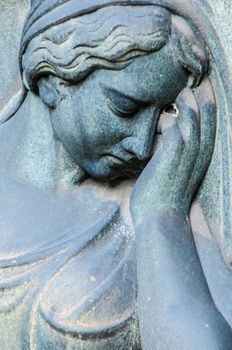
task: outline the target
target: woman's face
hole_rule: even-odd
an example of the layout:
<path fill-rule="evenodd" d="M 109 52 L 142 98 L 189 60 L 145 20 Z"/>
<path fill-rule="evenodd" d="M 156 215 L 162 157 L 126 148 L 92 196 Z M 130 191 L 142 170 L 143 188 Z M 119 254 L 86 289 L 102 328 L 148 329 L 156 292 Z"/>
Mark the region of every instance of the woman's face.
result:
<path fill-rule="evenodd" d="M 96 71 L 80 84 L 64 86 L 60 102 L 52 112 L 52 121 L 55 132 L 75 161 L 90 175 L 99 179 L 110 179 L 134 173 L 138 169 L 142 169 L 152 153 L 158 119 L 161 111 L 164 107 L 173 102 L 181 91 L 187 85 L 188 74 L 173 57 L 167 46 L 157 52 L 136 58 L 124 69 L 116 71 L 102 69 Z"/>

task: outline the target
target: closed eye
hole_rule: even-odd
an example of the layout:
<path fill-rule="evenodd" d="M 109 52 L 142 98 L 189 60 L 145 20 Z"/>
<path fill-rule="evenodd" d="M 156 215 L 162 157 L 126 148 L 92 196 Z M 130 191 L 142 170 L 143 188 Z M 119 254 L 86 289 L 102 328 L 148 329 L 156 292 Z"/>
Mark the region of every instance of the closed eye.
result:
<path fill-rule="evenodd" d="M 106 88 L 104 87 L 103 89 L 105 97 L 106 97 L 106 101 L 111 111 L 118 116 L 123 118 L 129 118 L 134 116 L 139 110 L 141 106 L 141 103 L 127 96 L 123 95 L 117 91 L 113 89 Z"/>
<path fill-rule="evenodd" d="M 129 118 L 132 117 L 138 112 L 139 108 L 138 106 L 131 106 L 125 102 L 123 106 L 119 105 L 114 102 L 112 102 L 108 97 L 106 100 L 109 107 L 112 112 L 118 116 L 121 117 Z"/>

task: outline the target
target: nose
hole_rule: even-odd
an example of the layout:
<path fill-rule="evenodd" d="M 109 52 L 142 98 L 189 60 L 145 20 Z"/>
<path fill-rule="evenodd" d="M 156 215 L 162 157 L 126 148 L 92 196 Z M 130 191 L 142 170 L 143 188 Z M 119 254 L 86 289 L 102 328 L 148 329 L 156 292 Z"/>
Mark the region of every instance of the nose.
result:
<path fill-rule="evenodd" d="M 140 160 L 144 160 L 148 158 L 151 154 L 154 139 L 154 135 L 157 122 L 157 115 L 153 110 L 148 113 L 143 113 L 142 117 L 137 119 L 135 123 L 132 127 L 130 131 L 131 131 L 131 135 L 124 139 L 121 143 L 122 147 L 128 152 L 133 155 Z"/>
<path fill-rule="evenodd" d="M 139 141 L 137 138 L 133 137 L 129 137 L 125 139 L 124 139 L 121 144 L 124 149 L 125 150 L 129 153 L 135 157 L 140 160 L 143 160 L 147 158 L 150 154 L 150 149 L 151 149 L 144 141 L 144 140 Z"/>

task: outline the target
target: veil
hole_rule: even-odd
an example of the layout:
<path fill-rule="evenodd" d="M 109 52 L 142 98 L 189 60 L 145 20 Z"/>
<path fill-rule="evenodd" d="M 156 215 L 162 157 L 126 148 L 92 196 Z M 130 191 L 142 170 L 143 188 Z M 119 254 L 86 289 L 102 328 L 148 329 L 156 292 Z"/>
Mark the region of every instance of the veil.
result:
<path fill-rule="evenodd" d="M 108 0 L 84 0 L 80 1 L 72 0 L 31 0 L 31 9 L 26 20 L 23 32 L 19 57 L 19 63 L 21 68 L 22 57 L 28 44 L 34 37 L 50 27 L 75 17 L 92 12 L 104 7 L 117 5 L 124 6 L 155 5 L 167 8 L 174 14 L 180 16 L 190 23 L 193 28 L 200 33 L 201 37 L 208 47 L 212 62 L 211 74 L 209 78 L 213 88 L 217 106 L 217 131 L 214 151 L 209 168 L 199 189 L 198 196 L 210 229 L 213 233 L 220 248 L 223 257 L 228 266 L 232 265 L 232 186 L 229 181 L 232 179 L 231 154 L 232 149 L 231 120 L 230 111 L 232 110 L 231 85 L 229 78 L 229 71 L 225 53 L 212 21 L 212 10 L 205 0 Z M 0 113 L 0 124 L 4 123 L 14 115 L 23 103 L 28 91 L 24 85 L 22 89 L 16 96 L 15 95 Z M 200 6 L 196 2 L 201 2 Z"/>

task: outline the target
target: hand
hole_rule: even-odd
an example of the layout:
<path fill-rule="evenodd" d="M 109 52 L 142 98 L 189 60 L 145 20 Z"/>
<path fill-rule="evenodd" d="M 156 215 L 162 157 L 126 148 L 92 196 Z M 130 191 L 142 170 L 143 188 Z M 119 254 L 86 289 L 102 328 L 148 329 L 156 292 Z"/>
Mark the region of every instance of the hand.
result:
<path fill-rule="evenodd" d="M 211 86 L 208 80 L 202 83 L 196 90 L 194 94 L 189 88 L 184 89 L 177 99 L 176 104 L 179 112 L 177 117 L 165 114 L 160 117 L 160 126 L 162 134 L 162 143 L 146 167 L 137 181 L 133 190 L 131 198 L 131 211 L 135 224 L 138 224 L 146 218 L 158 211 L 176 210 L 184 212 L 187 216 L 195 192 L 207 169 L 212 155 L 215 137 L 216 115 L 214 97 Z"/>

